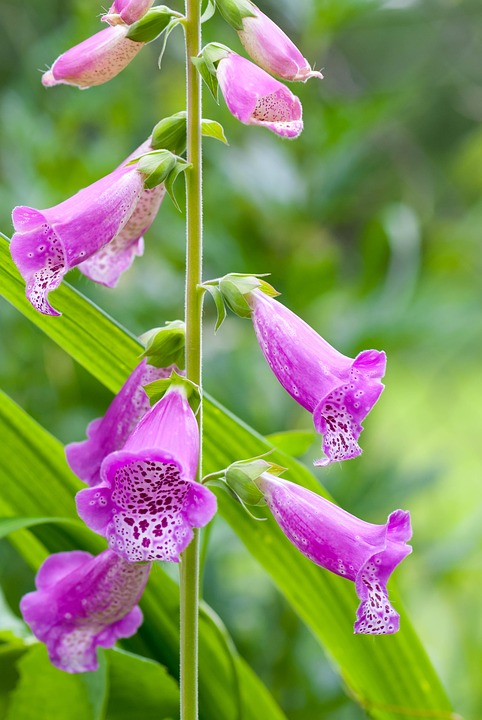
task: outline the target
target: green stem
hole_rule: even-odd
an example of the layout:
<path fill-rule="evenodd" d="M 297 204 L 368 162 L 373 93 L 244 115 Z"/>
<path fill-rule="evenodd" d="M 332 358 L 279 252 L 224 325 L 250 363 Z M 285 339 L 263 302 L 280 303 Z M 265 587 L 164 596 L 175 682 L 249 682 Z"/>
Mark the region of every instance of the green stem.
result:
<path fill-rule="evenodd" d="M 187 96 L 187 160 L 192 166 L 186 174 L 187 239 L 186 262 L 186 377 L 201 387 L 202 357 L 201 337 L 202 333 L 202 294 L 198 288 L 202 280 L 202 191 L 201 78 L 191 60 L 201 50 L 201 0 L 186 0 L 185 36 L 186 40 Z M 194 539 L 183 553 L 180 568 L 180 662 L 181 720 L 198 720 L 198 623 L 199 601 L 199 531 L 194 530 Z M 200 434 L 202 438 L 202 401 L 198 416 Z M 202 476 L 201 459 L 199 459 L 198 481 Z"/>

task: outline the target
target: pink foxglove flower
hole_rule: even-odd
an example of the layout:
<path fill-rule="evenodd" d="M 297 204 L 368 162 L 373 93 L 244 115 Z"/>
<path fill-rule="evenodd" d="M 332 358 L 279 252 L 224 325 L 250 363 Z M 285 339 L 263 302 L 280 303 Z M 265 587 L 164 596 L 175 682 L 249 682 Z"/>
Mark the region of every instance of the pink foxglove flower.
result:
<path fill-rule="evenodd" d="M 154 0 L 115 0 L 109 10 L 108 14 L 103 16 L 102 20 L 112 25 L 123 23 L 130 25 L 137 21 L 146 14 L 153 4 Z"/>
<path fill-rule="evenodd" d="M 108 454 L 101 467 L 101 484 L 81 491 L 77 494 L 77 507 L 79 515 L 91 529 L 107 538 L 111 549 L 129 561 L 143 561 L 164 560 L 178 562 L 180 554 L 193 538 L 193 527 L 203 527 L 211 520 L 216 511 L 216 499 L 212 492 L 195 481 L 199 451 L 199 433 L 196 419 L 181 388 L 172 385 L 165 396 L 146 413 L 127 440 L 122 450 Z"/>
<path fill-rule="evenodd" d="M 220 87 L 229 110 L 242 123 L 250 125 L 259 125 L 268 129 L 283 137 L 294 138 L 300 134 L 303 128 L 302 109 L 300 101 L 288 88 L 256 65 L 235 53 L 230 52 L 227 56 L 222 58 L 217 65 L 217 77 Z"/>
<path fill-rule="evenodd" d="M 26 283 L 26 294 L 34 308 L 45 314 L 60 315 L 48 302 L 48 294 L 59 286 L 65 273 L 77 265 L 84 274 L 111 287 L 116 283 L 121 273 L 130 266 L 135 256 L 142 253 L 142 234 L 148 229 L 156 214 L 165 191 L 162 184 L 151 190 L 144 190 L 144 176 L 137 170 L 135 165 L 127 165 L 131 158 L 146 151 L 149 143 L 145 143 L 113 172 L 84 189 L 60 204 L 45 210 L 39 210 L 26 206 L 15 207 L 12 215 L 15 231 L 10 246 L 12 257 Z"/>
<path fill-rule="evenodd" d="M 102 84 L 110 80 L 122 71 L 131 61 L 143 47 L 146 43 L 133 41 L 126 37 L 130 27 L 124 24 L 119 24 L 104 29 L 77 45 L 71 48 L 57 58 L 50 69 L 42 75 L 42 84 L 47 87 L 59 84 L 66 84 L 76 86 L 82 89 Z"/>
<path fill-rule="evenodd" d="M 361 424 L 378 399 L 384 387 L 380 380 L 385 373 L 386 359 L 385 353 L 374 350 L 363 351 L 354 360 L 343 355 L 330 345 L 300 318 L 276 300 L 255 289 L 248 298 L 252 311 L 252 319 L 258 342 L 272 371 L 286 391 L 300 404 L 312 414 L 316 430 L 323 434 L 323 448 L 326 458 L 316 461 L 315 465 L 320 466 L 358 456 L 362 452 L 357 442 L 363 428 Z"/>
<path fill-rule="evenodd" d="M 250 9 L 254 16 L 242 17 L 242 29 L 238 33 L 242 44 L 252 59 L 262 68 L 268 72 L 286 80 L 306 82 L 311 77 L 323 78 L 321 72 L 312 70 L 308 62 L 290 39 L 272 20 L 259 10 L 254 4 L 250 3 Z"/>
<path fill-rule="evenodd" d="M 352 515 L 320 496 L 298 485 L 264 472 L 255 482 L 261 491 L 279 526 L 290 541 L 310 560 L 332 572 L 353 581 L 360 600 L 355 627 L 355 633 L 370 634 L 390 634 L 399 630 L 399 615 L 393 608 L 388 599 L 387 582 L 395 567 L 411 552 L 412 548 L 406 544 L 412 534 L 409 513 L 401 510 L 391 513 L 386 524 L 378 525 L 365 522 Z"/>
<path fill-rule="evenodd" d="M 65 450 L 68 463 L 72 470 L 80 479 L 91 487 L 101 483 L 100 468 L 105 457 L 115 451 L 122 449 L 127 439 L 137 424 L 150 408 L 149 398 L 142 387 L 155 380 L 170 377 L 172 368 L 157 368 L 151 365 L 144 359 L 133 371 L 113 400 L 104 416 L 93 421 L 87 427 L 87 440 L 80 442 L 75 442 L 66 446 Z"/>
<path fill-rule="evenodd" d="M 36 637 L 46 644 L 51 662 L 60 669 L 70 673 L 94 671 L 98 668 L 96 647 L 110 648 L 121 638 L 129 637 L 135 633 L 142 622 L 142 613 L 137 604 L 146 584 L 151 564 L 130 564 L 108 549 L 96 557 L 87 552 L 79 551 L 62 552 L 51 556 L 44 562 L 36 577 L 37 590 L 28 594 L 21 599 L 20 608 L 24 618 Z"/>

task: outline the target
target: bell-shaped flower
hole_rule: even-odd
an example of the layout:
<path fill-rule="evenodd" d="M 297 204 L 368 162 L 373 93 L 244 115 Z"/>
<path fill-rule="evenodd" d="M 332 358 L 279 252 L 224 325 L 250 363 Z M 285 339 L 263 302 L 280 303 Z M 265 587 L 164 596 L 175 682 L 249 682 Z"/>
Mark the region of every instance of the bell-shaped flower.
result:
<path fill-rule="evenodd" d="M 365 522 L 343 510 L 319 495 L 300 486 L 265 472 L 255 481 L 279 526 L 290 541 L 310 560 L 332 572 L 353 581 L 360 601 L 354 633 L 371 634 L 390 634 L 399 630 L 399 616 L 388 600 L 387 582 L 394 569 L 413 549 L 406 544 L 412 535 L 409 512 L 399 510 L 392 512 L 383 526 Z"/>
<path fill-rule="evenodd" d="M 65 273 L 75 266 L 91 278 L 106 285 L 113 286 L 121 274 L 142 251 L 142 233 L 147 230 L 154 218 L 165 191 L 162 184 L 152 190 L 144 190 L 144 175 L 137 170 L 135 165 L 126 165 L 131 160 L 132 154 L 120 167 L 63 202 L 49 209 L 41 210 L 26 206 L 15 207 L 12 215 L 15 231 L 10 246 L 11 255 L 26 283 L 26 294 L 34 308 L 45 314 L 60 315 L 48 302 L 48 294 L 59 286 Z M 149 143 L 144 143 L 135 153 L 142 154 Z M 106 247 L 115 241 L 111 248 Z"/>
<path fill-rule="evenodd" d="M 60 84 L 66 84 L 76 86 L 82 89 L 102 84 L 110 80 L 121 72 L 131 61 L 144 46 L 145 42 L 137 42 L 128 38 L 129 26 L 124 24 L 119 24 L 105 28 L 79 44 L 71 48 L 57 58 L 49 70 L 42 75 L 42 84 L 47 87 Z"/>
<path fill-rule="evenodd" d="M 20 608 L 24 619 L 38 639 L 46 644 L 51 662 L 60 669 L 70 673 L 94 671 L 98 668 L 97 647 L 111 648 L 119 638 L 125 638 L 134 634 L 142 622 L 142 613 L 137 604 L 146 584 L 151 565 L 129 563 L 108 549 L 95 557 L 88 552 L 78 551 L 62 552 L 48 557 L 41 567 L 36 578 L 37 590 L 26 595 L 21 599 Z"/>
<path fill-rule="evenodd" d="M 211 520 L 216 511 L 216 500 L 211 491 L 195 481 L 199 451 L 199 432 L 196 419 L 182 388 L 172 384 L 167 393 L 144 416 L 128 438 L 122 450 L 113 452 L 104 459 L 101 468 L 101 483 L 94 487 L 80 491 L 77 495 L 77 509 L 80 516 L 91 529 L 107 538 L 110 548 L 129 561 L 143 561 L 164 560 L 178 562 L 180 554 L 193 538 L 193 527 L 203 527 Z"/>
<path fill-rule="evenodd" d="M 283 137 L 296 138 L 303 130 L 302 109 L 300 101 L 288 88 L 256 65 L 233 52 L 230 52 L 218 62 L 216 74 L 221 90 L 229 110 L 241 122 L 248 125 L 259 125 L 268 129 Z"/>
<path fill-rule="evenodd" d="M 242 44 L 249 55 L 259 66 L 268 72 L 288 81 L 301 81 L 305 82 L 312 77 L 324 78 L 321 72 L 313 70 L 300 51 L 283 31 L 253 3 L 249 3 L 252 15 L 242 17 L 242 30 L 237 31 Z"/>
<path fill-rule="evenodd" d="M 115 0 L 108 12 L 108 14 L 103 16 L 102 20 L 112 25 L 123 23 L 130 25 L 137 21 L 146 14 L 153 4 L 154 0 Z"/>
<path fill-rule="evenodd" d="M 127 439 L 140 420 L 150 408 L 149 399 L 143 388 L 152 381 L 171 376 L 172 368 L 157 368 L 151 365 L 144 359 L 133 371 L 111 403 L 105 415 L 92 421 L 87 428 L 87 440 L 71 443 L 65 449 L 67 461 L 71 469 L 80 479 L 91 487 L 97 485 L 101 482 L 100 469 L 102 462 L 110 453 L 122 449 Z"/>
<path fill-rule="evenodd" d="M 385 373 L 386 359 L 385 353 L 375 350 L 362 351 L 354 360 L 336 350 L 299 317 L 276 300 L 259 290 L 253 290 L 247 298 L 252 310 L 251 316 L 259 345 L 271 369 L 283 387 L 296 401 L 313 414 L 315 429 L 323 435 L 323 450 L 326 456 L 314 464 L 321 467 L 332 462 L 353 458 L 362 453 L 357 441 L 362 430 L 362 422 L 377 401 L 384 387 L 380 380 Z"/>

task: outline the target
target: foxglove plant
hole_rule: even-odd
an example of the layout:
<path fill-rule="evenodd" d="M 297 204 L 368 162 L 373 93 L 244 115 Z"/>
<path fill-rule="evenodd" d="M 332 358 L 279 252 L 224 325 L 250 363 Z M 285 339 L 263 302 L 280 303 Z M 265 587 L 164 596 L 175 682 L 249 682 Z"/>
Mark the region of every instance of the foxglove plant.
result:
<path fill-rule="evenodd" d="M 48 294 L 59 286 L 64 275 L 75 266 L 93 280 L 111 286 L 115 285 L 121 273 L 129 267 L 136 255 L 142 254 L 143 246 L 142 236 L 154 219 L 165 192 L 162 184 L 151 190 L 144 188 L 144 176 L 131 161 L 150 148 L 148 140 L 111 173 L 52 208 L 41 210 L 26 206 L 19 206 L 14 209 L 12 217 L 15 230 L 10 246 L 12 257 L 26 283 L 27 297 L 35 309 L 47 315 L 60 315 L 49 303 Z"/>
<path fill-rule="evenodd" d="M 116 0 L 102 20 L 110 25 L 86 40 L 68 50 L 57 58 L 50 69 L 42 75 L 42 84 L 47 87 L 60 84 L 72 85 L 83 89 L 102 84 L 112 79 L 125 68 L 144 46 L 146 42 L 138 42 L 128 37 L 130 26 L 141 19 L 148 12 L 154 0 Z"/>
<path fill-rule="evenodd" d="M 204 527 L 216 513 L 216 499 L 210 490 L 195 481 L 199 454 L 199 434 L 196 419 L 182 388 L 173 383 L 168 391 L 142 418 L 128 438 L 121 450 L 112 452 L 103 460 L 100 470 L 101 482 L 93 487 L 80 491 L 77 496 L 77 508 L 79 515 L 92 530 L 106 537 L 110 548 L 130 562 L 162 560 L 177 562 L 193 536 L 193 528 Z"/>
<path fill-rule="evenodd" d="M 186 109 L 158 122 L 151 137 L 117 169 L 58 205 L 43 211 L 25 206 L 15 208 L 11 254 L 26 284 L 26 294 L 34 308 L 47 315 L 60 314 L 49 303 L 49 293 L 59 286 L 65 273 L 75 267 L 97 282 L 112 286 L 143 250 L 143 233 L 150 227 L 166 190 L 177 204 L 172 187 L 178 174 L 186 173 L 186 227 L 185 347 L 178 344 L 179 323 L 172 323 L 167 340 L 149 332 L 146 351 L 103 417 L 90 423 L 86 440 L 66 446 L 69 467 L 89 486 L 76 495 L 78 514 L 88 527 L 106 539 L 109 548 L 95 558 L 84 552 L 61 553 L 48 559 L 37 575 L 37 590 L 24 598 L 20 609 L 36 636 L 46 643 L 53 663 L 67 672 L 84 672 L 97 668 L 96 647 L 111 647 L 117 639 L 133 634 L 142 620 L 137 604 L 154 561 L 180 562 L 180 666 L 181 720 L 198 720 L 197 680 L 200 530 L 216 513 L 216 497 L 202 479 L 202 358 L 201 349 L 203 289 L 212 293 L 222 322 L 226 305 L 243 317 L 251 317 L 261 350 L 282 386 L 313 415 L 314 427 L 324 435 L 323 448 L 326 456 L 318 465 L 358 456 L 361 423 L 381 395 L 385 353 L 368 349 L 352 360 L 338 352 L 297 316 L 273 298 L 278 293 L 259 277 L 234 275 L 202 283 L 202 134 L 226 141 L 221 125 L 201 118 L 202 79 L 217 99 L 219 87 L 231 113 L 243 124 L 263 126 L 281 137 L 298 138 L 303 128 L 301 101 L 279 80 L 302 81 L 323 75 L 313 70 L 290 38 L 249 0 L 217 0 L 217 6 L 235 29 L 255 64 L 216 42 L 201 48 L 201 25 L 215 9 L 211 2 L 201 16 L 201 0 L 187 0 L 185 17 L 165 6 L 152 7 L 152 0 L 116 0 L 101 20 L 110 26 L 59 57 L 41 81 L 47 86 L 63 83 L 83 88 L 104 83 L 119 73 L 144 45 L 181 24 L 185 30 Z M 398 615 L 389 603 L 386 585 L 393 568 L 409 553 L 410 523 L 408 512 L 395 511 L 384 525 L 372 525 L 352 516 L 316 494 L 265 471 L 258 458 L 255 471 L 249 470 L 247 485 L 237 468 L 220 471 L 231 496 L 247 505 L 266 503 L 289 540 L 313 562 L 354 582 L 361 602 L 354 631 L 367 634 L 392 633 L 398 629 Z"/>
<path fill-rule="evenodd" d="M 249 460 L 235 462 L 224 471 L 214 473 L 214 477 L 219 478 L 240 502 L 253 506 L 267 504 L 280 528 L 293 545 L 304 555 L 314 563 L 353 582 L 360 601 L 354 631 L 360 634 L 393 634 L 399 630 L 400 616 L 392 607 L 388 599 L 387 582 L 394 569 L 413 550 L 407 544 L 412 534 L 409 512 L 399 510 L 392 512 L 383 526 L 365 522 L 345 511 L 325 498 L 301 486 L 278 477 L 285 470 L 261 458 L 254 458 Z M 209 482 L 210 475 L 204 480 Z"/>
<path fill-rule="evenodd" d="M 142 613 L 137 604 L 146 584 L 151 565 L 128 563 L 112 551 L 106 550 L 95 558 L 89 553 L 81 551 L 62 552 L 48 557 L 41 567 L 36 577 L 37 590 L 23 596 L 20 606 L 24 618 L 36 637 L 46 644 L 51 662 L 60 669 L 70 673 L 94 671 L 98 668 L 97 647 L 111 648 L 119 638 L 125 638 L 134 634 L 142 622 Z"/>
<path fill-rule="evenodd" d="M 250 0 L 217 0 L 217 6 L 227 21 L 237 30 L 239 38 L 244 48 L 255 63 L 268 72 L 285 80 L 305 82 L 312 77 L 323 79 L 321 72 L 313 70 L 300 51 L 286 34 Z"/>

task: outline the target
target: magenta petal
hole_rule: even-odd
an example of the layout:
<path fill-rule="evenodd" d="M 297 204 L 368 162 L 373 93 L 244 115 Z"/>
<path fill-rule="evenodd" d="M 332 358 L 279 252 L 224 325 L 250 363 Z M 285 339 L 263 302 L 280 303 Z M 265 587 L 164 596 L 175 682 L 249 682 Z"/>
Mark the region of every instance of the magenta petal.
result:
<path fill-rule="evenodd" d="M 110 287 L 114 287 L 118 281 L 121 274 L 130 267 L 135 257 L 142 255 L 144 250 L 143 235 L 150 227 L 156 216 L 165 193 L 165 185 L 160 185 L 152 189 L 147 189 L 142 192 L 131 216 L 126 224 L 111 242 L 104 246 L 85 261 L 78 265 L 78 269 L 92 280 Z"/>
<path fill-rule="evenodd" d="M 192 527 L 202 527 L 211 520 L 216 510 L 215 496 L 206 488 L 181 476 L 181 470 L 175 459 L 167 453 L 143 450 L 140 454 L 123 451 L 111 454 L 104 462 L 102 469 L 103 483 L 98 487 L 84 490 L 77 494 L 77 508 L 79 515 L 90 528 L 106 537 L 110 548 L 130 562 L 161 560 L 178 562 L 180 554 L 187 546 L 193 537 Z"/>
<path fill-rule="evenodd" d="M 308 63 L 299 50 L 290 39 L 272 20 L 259 10 L 255 5 L 251 5 L 251 10 L 255 15 L 243 18 L 243 30 L 238 32 L 241 42 L 252 59 L 262 68 L 270 73 L 287 80 L 306 82 L 311 77 L 323 77 L 320 72 L 313 71 Z"/>
<path fill-rule="evenodd" d="M 261 125 L 281 136 L 292 138 L 297 137 L 303 129 L 302 114 L 302 108 L 299 100 L 288 88 L 261 69 L 249 61 L 235 53 L 231 53 L 219 62 L 217 69 L 217 79 L 227 105 L 231 113 L 244 124 Z"/>
<path fill-rule="evenodd" d="M 256 482 L 262 491 L 275 519 L 289 540 L 310 560 L 330 571 L 354 582 L 361 603 L 357 613 L 355 632 L 369 634 L 388 634 L 398 631 L 399 617 L 389 603 L 386 585 L 393 570 L 412 550 L 406 543 L 411 537 L 410 514 L 399 509 L 390 515 L 385 525 L 376 525 L 365 522 L 348 513 L 322 497 L 300 486 L 265 473 Z"/>
<path fill-rule="evenodd" d="M 145 43 L 135 42 L 126 37 L 129 28 L 125 25 L 121 24 L 113 27 L 108 27 L 65 52 L 57 58 L 50 70 L 43 74 L 42 83 L 48 87 L 58 84 L 67 84 L 85 88 L 102 84 L 110 80 L 123 70 L 141 49 Z"/>
<path fill-rule="evenodd" d="M 150 404 L 143 387 L 154 380 L 169 377 L 172 369 L 155 368 L 143 360 L 133 371 L 111 403 L 104 417 L 94 420 L 87 428 L 87 440 L 69 444 L 65 449 L 67 460 L 72 470 L 79 478 L 90 486 L 94 486 L 100 483 L 100 469 L 102 462 L 107 455 L 123 447 L 128 437 L 144 414 L 149 410 Z"/>
<path fill-rule="evenodd" d="M 131 25 L 145 15 L 152 5 L 154 0 L 116 0 L 110 8 L 108 14 L 101 19 L 116 25 L 120 20 L 128 25 Z M 116 19 L 116 22 L 111 22 L 111 17 Z"/>
<path fill-rule="evenodd" d="M 78 493 L 76 500 L 79 515 L 92 530 L 106 537 L 110 548 L 129 561 L 165 560 L 178 562 L 180 554 L 191 541 L 194 527 L 201 527 L 211 520 L 216 510 L 216 501 L 211 491 L 195 482 L 199 451 L 199 431 L 195 417 L 182 390 L 172 385 L 165 396 L 145 414 L 125 443 L 123 450 L 110 453 L 101 464 L 101 484 Z"/>
<path fill-rule="evenodd" d="M 249 299 L 252 310 L 252 321 L 260 347 L 271 369 L 283 387 L 299 404 L 312 413 L 316 430 L 324 435 L 323 449 L 327 457 L 316 462 L 317 467 L 332 462 L 356 457 L 362 452 L 357 441 L 363 428 L 361 423 L 377 401 L 384 387 L 381 380 L 385 372 L 386 360 L 385 353 L 374 350 L 363 351 L 354 360 L 340 353 L 328 343 L 305 322 L 276 300 L 257 290 L 250 294 Z"/>
<path fill-rule="evenodd" d="M 97 557 L 76 551 L 51 556 L 41 568 L 37 578 L 37 590 L 23 597 L 20 606 L 23 616 L 37 638 L 46 643 L 51 662 L 60 669 L 72 673 L 97 670 L 96 646 L 111 647 L 119 637 L 126 637 L 134 633 L 142 620 L 142 615 L 136 606 L 147 581 L 150 565 L 130 564 L 107 549 Z"/>

